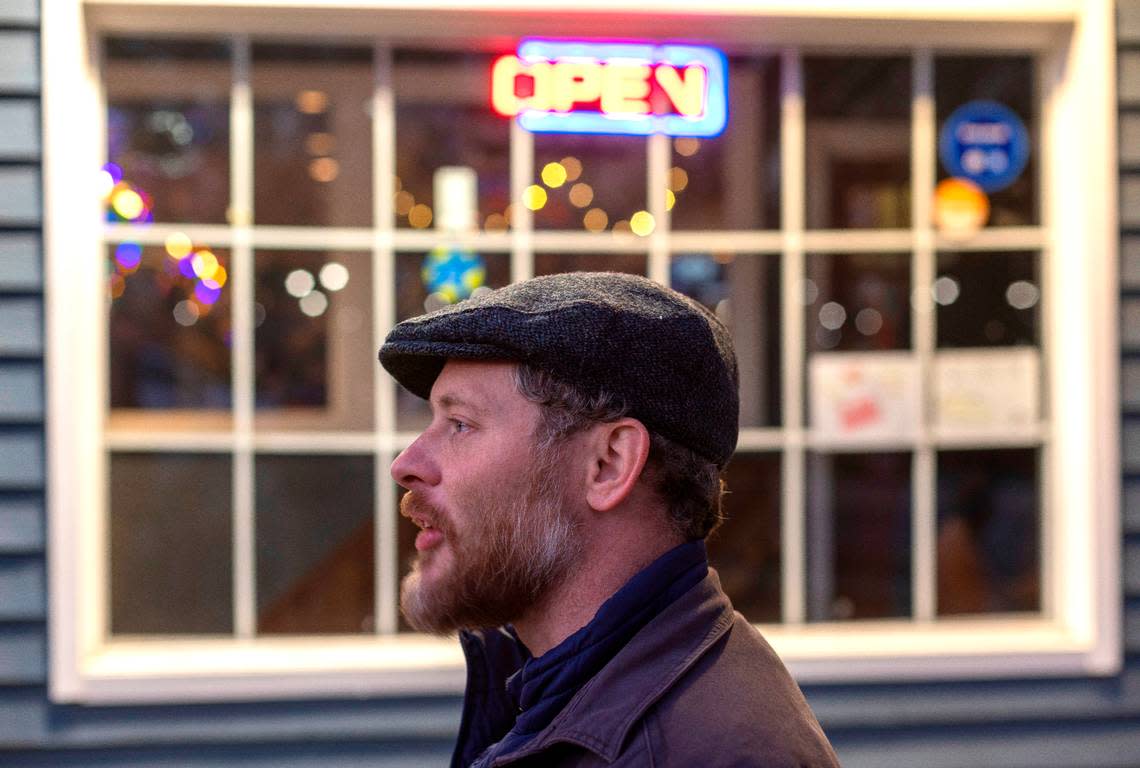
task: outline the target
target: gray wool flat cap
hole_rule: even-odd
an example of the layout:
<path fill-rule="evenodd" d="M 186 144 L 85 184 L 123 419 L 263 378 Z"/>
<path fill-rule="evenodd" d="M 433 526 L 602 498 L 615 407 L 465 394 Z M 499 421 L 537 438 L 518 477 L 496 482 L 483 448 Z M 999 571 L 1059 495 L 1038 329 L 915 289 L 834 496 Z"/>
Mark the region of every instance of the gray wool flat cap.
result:
<path fill-rule="evenodd" d="M 389 333 L 378 355 L 382 365 L 402 386 L 425 400 L 447 359 L 517 361 L 539 368 L 592 394 L 606 391 L 622 400 L 633 417 L 643 422 L 647 428 L 689 448 L 723 468 L 735 449 L 738 433 L 739 396 L 736 355 L 728 330 L 709 310 L 683 295 L 643 277 L 614 273 L 576 273 L 532 278 L 399 323 Z"/>

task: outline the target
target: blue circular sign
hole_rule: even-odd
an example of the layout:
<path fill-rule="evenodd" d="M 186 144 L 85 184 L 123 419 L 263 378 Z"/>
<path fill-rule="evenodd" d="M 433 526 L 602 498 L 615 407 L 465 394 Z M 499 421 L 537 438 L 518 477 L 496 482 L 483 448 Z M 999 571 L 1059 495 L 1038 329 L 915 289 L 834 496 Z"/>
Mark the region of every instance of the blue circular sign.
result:
<path fill-rule="evenodd" d="M 429 292 L 440 294 L 449 303 L 455 303 L 469 297 L 474 290 L 485 284 L 486 270 L 483 260 L 478 254 L 462 249 L 451 249 L 440 246 L 434 249 L 426 256 L 421 268 L 421 278 Z"/>
<path fill-rule="evenodd" d="M 1008 107 L 993 101 L 979 100 L 966 103 L 954 111 L 943 126 L 940 134 L 939 151 L 941 162 L 951 176 L 965 178 L 975 183 L 988 193 L 1000 190 L 1010 185 L 1023 171 L 1028 160 L 1030 147 L 1028 133 L 1021 119 Z"/>

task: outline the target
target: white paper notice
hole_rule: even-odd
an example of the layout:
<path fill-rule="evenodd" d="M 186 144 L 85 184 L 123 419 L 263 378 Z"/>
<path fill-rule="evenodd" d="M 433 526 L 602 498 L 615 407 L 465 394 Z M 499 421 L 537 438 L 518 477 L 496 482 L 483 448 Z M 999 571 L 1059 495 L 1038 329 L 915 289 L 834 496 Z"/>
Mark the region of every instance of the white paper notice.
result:
<path fill-rule="evenodd" d="M 918 365 L 911 352 L 832 352 L 812 354 L 809 363 L 811 426 L 821 437 L 828 438 L 910 438 L 915 434 L 920 419 Z"/>
<path fill-rule="evenodd" d="M 943 429 L 995 428 L 1032 426 L 1037 421 L 1039 414 L 1040 352 L 1034 347 L 943 350 L 935 355 L 933 383 L 934 415 L 936 425 Z"/>

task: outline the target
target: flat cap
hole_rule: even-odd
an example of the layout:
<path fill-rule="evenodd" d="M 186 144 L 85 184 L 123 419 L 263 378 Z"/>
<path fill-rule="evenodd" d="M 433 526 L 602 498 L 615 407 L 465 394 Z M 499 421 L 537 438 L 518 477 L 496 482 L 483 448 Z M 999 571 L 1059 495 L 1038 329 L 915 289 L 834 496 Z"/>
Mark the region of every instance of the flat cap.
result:
<path fill-rule="evenodd" d="M 532 278 L 402 322 L 391 330 L 378 354 L 381 364 L 403 387 L 426 400 L 436 379 L 448 359 L 517 361 L 539 368 L 591 394 L 606 391 L 623 401 L 632 416 L 643 422 L 647 428 L 687 447 L 723 468 L 735 449 L 738 433 L 739 396 L 737 364 L 732 342 L 726 327 L 705 307 L 644 277 L 615 273 L 575 273 Z"/>

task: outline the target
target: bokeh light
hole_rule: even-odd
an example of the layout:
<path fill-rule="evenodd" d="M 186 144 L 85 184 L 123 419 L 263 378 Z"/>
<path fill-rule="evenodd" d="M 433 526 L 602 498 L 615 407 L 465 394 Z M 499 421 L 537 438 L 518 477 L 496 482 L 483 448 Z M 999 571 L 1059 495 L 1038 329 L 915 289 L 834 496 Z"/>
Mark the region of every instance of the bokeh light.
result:
<path fill-rule="evenodd" d="M 819 289 L 816 283 L 809 278 L 804 280 L 804 295 L 803 299 L 805 305 L 810 305 L 815 303 L 819 296 Z"/>
<path fill-rule="evenodd" d="M 396 213 L 401 216 L 407 216 L 411 210 L 416 205 L 414 195 L 406 190 L 399 190 L 394 197 L 394 201 Z"/>
<path fill-rule="evenodd" d="M 1007 303 L 1015 309 L 1022 310 L 1030 309 L 1037 304 L 1039 297 L 1039 290 L 1036 285 L 1028 281 L 1023 280 L 1019 280 L 1010 284 L 1007 289 L 1005 295 Z"/>
<path fill-rule="evenodd" d="M 832 330 L 837 330 L 842 327 L 846 319 L 847 314 L 845 308 L 836 302 L 831 301 L 824 304 L 821 308 L 819 314 L 819 322 L 825 329 Z"/>
<path fill-rule="evenodd" d="M 629 222 L 630 230 L 635 234 L 643 237 L 647 236 L 653 232 L 655 227 L 655 221 L 653 216 L 647 211 L 642 210 L 634 213 L 631 217 Z"/>
<path fill-rule="evenodd" d="M 98 170 L 96 185 L 97 183 L 97 192 L 100 200 L 106 202 L 112 193 L 117 182 L 111 173 L 105 168 Z"/>
<path fill-rule="evenodd" d="M 298 93 L 295 99 L 296 108 L 301 112 L 305 114 L 319 114 L 325 112 L 328 105 L 328 97 L 325 92 L 318 90 L 303 90 Z"/>
<path fill-rule="evenodd" d="M 581 161 L 577 158 L 573 156 L 563 157 L 560 162 L 567 173 L 566 180 L 572 182 L 577 180 L 580 176 L 583 169 Z"/>
<path fill-rule="evenodd" d="M 212 277 L 219 267 L 219 263 L 215 254 L 207 249 L 202 249 L 194 253 L 191 259 L 191 264 L 195 276 L 202 279 L 207 279 Z"/>
<path fill-rule="evenodd" d="M 871 308 L 864 308 L 857 313 L 854 321 L 856 329 L 862 334 L 868 336 L 872 336 L 878 333 L 881 329 L 883 325 L 883 318 L 881 313 L 875 309 Z"/>
<path fill-rule="evenodd" d="M 343 264 L 336 262 L 329 262 L 322 266 L 319 273 L 319 280 L 321 285 L 327 290 L 333 292 L 342 290 L 348 283 L 349 279 L 349 271 Z"/>
<path fill-rule="evenodd" d="M 584 208 L 590 205 L 594 197 L 594 192 L 591 186 L 583 182 L 579 182 L 574 184 L 569 191 L 568 198 L 572 205 L 580 208 Z"/>
<path fill-rule="evenodd" d="M 538 185 L 530 185 L 522 192 L 522 202 L 524 206 L 533 211 L 541 210 L 546 204 L 548 197 L 545 189 Z"/>
<path fill-rule="evenodd" d="M 627 233 L 632 231 L 631 229 L 630 220 L 622 219 L 617 221 L 613 224 L 612 231 L 616 233 Z"/>
<path fill-rule="evenodd" d="M 299 304 L 302 312 L 309 317 L 316 317 L 321 315 L 328 309 L 328 299 L 321 291 L 313 291 L 301 298 Z"/>
<path fill-rule="evenodd" d="M 177 261 L 177 270 L 180 275 L 188 279 L 193 279 L 197 278 L 193 265 L 193 260 L 190 258 L 184 258 Z"/>
<path fill-rule="evenodd" d="M 314 180 L 320 183 L 327 183 L 336 179 L 339 174 L 339 162 L 330 157 L 319 157 L 314 159 L 309 163 L 308 170 L 310 177 Z"/>
<path fill-rule="evenodd" d="M 428 293 L 438 294 L 445 299 L 447 303 L 453 303 L 471 296 L 474 291 L 484 286 L 486 279 L 486 267 L 484 261 L 478 254 L 464 249 L 437 247 L 427 254 L 421 267 L 421 279 Z"/>
<path fill-rule="evenodd" d="M 284 284 L 287 292 L 292 296 L 296 298 L 302 298 L 312 292 L 316 285 L 316 281 L 314 277 L 308 270 L 302 269 L 297 269 L 290 272 L 286 277 Z"/>
<path fill-rule="evenodd" d="M 165 239 L 165 249 L 171 258 L 181 260 L 190 254 L 193 248 L 191 239 L 185 234 L 181 232 L 174 232 Z"/>
<path fill-rule="evenodd" d="M 671 211 L 675 205 L 676 201 L 676 197 L 675 193 L 671 190 L 665 189 L 665 204 L 666 210 Z"/>
<path fill-rule="evenodd" d="M 583 218 L 583 224 L 586 229 L 591 232 L 601 232 L 605 230 L 608 224 L 608 215 L 600 208 L 595 207 L 587 211 Z"/>
<path fill-rule="evenodd" d="M 931 293 L 934 300 L 938 305 L 947 306 L 953 304 L 958 298 L 960 294 L 960 284 L 953 278 L 945 275 L 937 278 L 931 286 Z"/>
<path fill-rule="evenodd" d="M 207 306 L 213 305 L 220 297 L 221 287 L 211 287 L 203 281 L 196 284 L 193 293 L 193 297 L 199 304 Z"/>
<path fill-rule="evenodd" d="M 689 182 L 689 176 L 685 169 L 675 166 L 669 171 L 668 189 L 674 192 L 681 192 L 686 188 Z"/>
<path fill-rule="evenodd" d="M 133 242 L 124 242 L 115 247 L 115 260 L 118 266 L 122 271 L 129 272 L 135 271 L 138 267 L 142 258 L 142 248 L 140 244 Z"/>
<path fill-rule="evenodd" d="M 989 217 L 990 211 L 989 199 L 981 187 L 968 179 L 958 178 L 947 178 L 937 185 L 934 196 L 934 216 L 935 224 L 942 234 L 949 237 L 962 238 L 971 236 L 984 226 Z"/>
<path fill-rule="evenodd" d="M 125 220 L 132 221 L 141 217 L 145 211 L 145 204 L 140 194 L 128 186 L 120 184 L 116 187 L 111 196 L 111 206 L 115 213 Z"/>
<path fill-rule="evenodd" d="M 122 296 L 125 289 L 125 278 L 116 272 L 111 274 L 108 279 L 108 294 L 112 300 L 117 299 Z"/>
<path fill-rule="evenodd" d="M 508 225 L 506 217 L 502 214 L 498 213 L 491 213 L 485 218 L 484 227 L 487 231 L 502 231 L 506 230 Z"/>
<path fill-rule="evenodd" d="M 208 278 L 202 278 L 203 284 L 210 288 L 220 289 L 224 286 L 228 279 L 228 273 L 224 266 L 218 265 L 212 276 Z"/>
<path fill-rule="evenodd" d="M 433 217 L 432 209 L 428 206 L 422 203 L 418 203 L 412 207 L 408 214 L 409 222 L 413 228 L 422 229 L 427 228 L 431 224 Z"/>
<path fill-rule="evenodd" d="M 541 172 L 541 178 L 544 184 L 551 188 L 557 188 L 562 186 L 568 180 L 568 174 L 566 169 L 561 163 L 555 162 L 550 162 L 545 165 Z"/>
<path fill-rule="evenodd" d="M 699 140 L 691 137 L 681 137 L 674 140 L 674 149 L 680 155 L 688 157 L 696 154 L 699 150 Z"/>
<path fill-rule="evenodd" d="M 173 315 L 176 322 L 183 326 L 188 327 L 194 325 L 199 318 L 201 313 L 199 307 L 195 302 L 188 300 L 182 300 L 176 304 L 173 310 Z"/>

